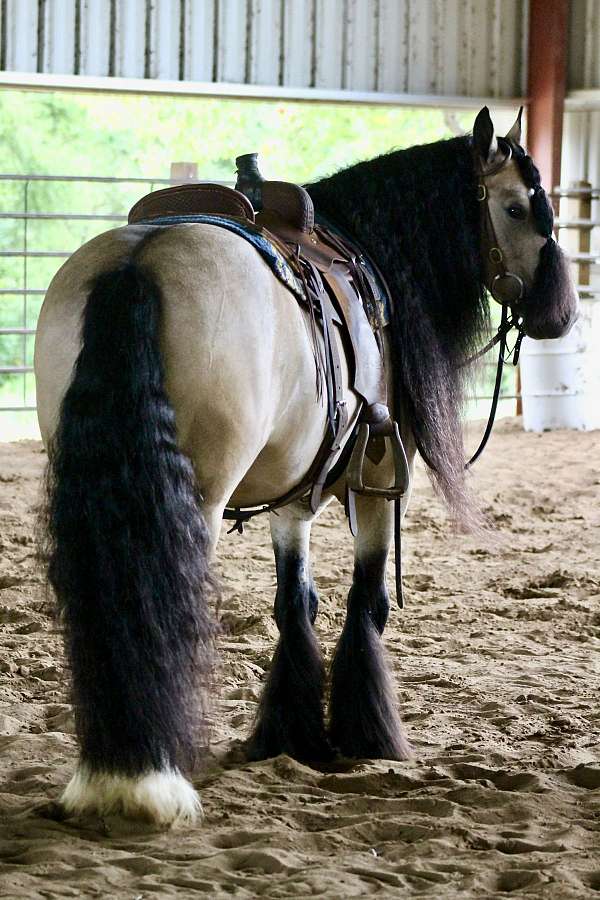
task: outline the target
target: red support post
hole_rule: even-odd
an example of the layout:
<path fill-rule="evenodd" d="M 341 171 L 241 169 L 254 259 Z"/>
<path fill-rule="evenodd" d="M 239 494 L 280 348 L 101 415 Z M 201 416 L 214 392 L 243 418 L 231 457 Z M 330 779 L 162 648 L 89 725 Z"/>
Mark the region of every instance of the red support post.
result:
<path fill-rule="evenodd" d="M 569 0 L 530 0 L 528 96 L 529 101 L 527 139 L 528 149 L 540 170 L 543 184 L 550 191 L 560 183 L 561 150 L 567 62 Z"/>
<path fill-rule="evenodd" d="M 530 0 L 529 23 L 529 47 L 527 145 L 530 153 L 540 170 L 542 182 L 549 192 L 560 184 L 563 120 L 566 85 L 569 0 Z M 522 403 L 519 395 L 516 407 L 517 416 L 522 414 Z M 517 373 L 517 392 L 520 396 L 521 386 L 520 369 Z"/>

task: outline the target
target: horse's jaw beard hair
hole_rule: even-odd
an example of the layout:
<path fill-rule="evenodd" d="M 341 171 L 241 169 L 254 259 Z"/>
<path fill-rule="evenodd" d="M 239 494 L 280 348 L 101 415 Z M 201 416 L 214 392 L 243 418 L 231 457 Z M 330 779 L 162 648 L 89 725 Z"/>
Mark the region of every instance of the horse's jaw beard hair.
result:
<path fill-rule="evenodd" d="M 352 167 L 308 187 L 317 209 L 356 238 L 381 269 L 393 296 L 390 325 L 395 407 L 408 417 L 419 451 L 426 462 L 434 485 L 447 503 L 452 519 L 462 528 L 481 527 L 482 517 L 467 485 L 462 430 L 462 410 L 470 378 L 463 363 L 473 353 L 489 328 L 489 311 L 484 289 L 480 249 L 480 210 L 477 200 L 477 183 L 470 140 L 465 137 L 395 152 Z"/>
<path fill-rule="evenodd" d="M 571 279 L 568 259 L 554 239 L 550 237 L 541 249 L 532 287 L 525 299 L 523 315 L 526 333 L 534 339 L 550 339 L 560 337 L 568 332 L 577 315 L 577 303 Z"/>

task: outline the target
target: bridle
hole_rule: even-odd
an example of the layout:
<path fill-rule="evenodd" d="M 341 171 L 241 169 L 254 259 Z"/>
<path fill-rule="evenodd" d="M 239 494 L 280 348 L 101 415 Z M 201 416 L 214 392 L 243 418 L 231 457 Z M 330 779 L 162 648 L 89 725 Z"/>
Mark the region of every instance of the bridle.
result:
<path fill-rule="evenodd" d="M 520 277 L 506 268 L 503 252 L 500 247 L 489 204 L 489 194 L 485 180 L 489 177 L 495 175 L 507 166 L 512 158 L 512 147 L 507 141 L 505 144 L 507 151 L 504 157 L 486 170 L 479 163 L 479 178 L 477 199 L 482 205 L 482 239 L 487 243 L 487 259 L 488 265 L 494 272 L 489 289 L 492 296 L 500 305 L 512 307 L 523 298 L 525 290 L 523 281 Z"/>
<path fill-rule="evenodd" d="M 489 204 L 489 194 L 486 182 L 487 178 L 500 172 L 512 159 L 512 147 L 508 141 L 501 141 L 507 153 L 489 168 L 485 169 L 478 159 L 478 180 L 477 200 L 481 205 L 481 238 L 484 245 L 488 269 L 492 274 L 491 282 L 488 288 L 492 297 L 502 308 L 501 321 L 496 335 L 480 350 L 462 364 L 468 365 L 480 358 L 498 344 L 499 348 L 494 389 L 490 411 L 485 431 L 478 448 L 464 467 L 469 468 L 482 453 L 489 439 L 494 423 L 499 400 L 504 363 L 511 359 L 514 366 L 518 364 L 522 340 L 525 335 L 522 316 L 513 309 L 524 296 L 525 288 L 523 281 L 518 275 L 507 269 L 503 252 L 500 247 Z M 507 353 L 507 336 L 514 328 L 517 332 L 517 338 L 513 348 Z"/>

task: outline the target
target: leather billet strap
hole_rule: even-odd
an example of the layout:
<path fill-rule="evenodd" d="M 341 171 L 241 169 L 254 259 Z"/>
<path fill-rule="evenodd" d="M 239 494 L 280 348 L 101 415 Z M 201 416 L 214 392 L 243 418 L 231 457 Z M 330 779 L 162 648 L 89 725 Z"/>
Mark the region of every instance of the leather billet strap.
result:
<path fill-rule="evenodd" d="M 332 303 L 322 285 L 316 297 L 320 305 L 323 337 L 325 349 L 326 375 L 330 428 L 333 435 L 328 453 L 313 482 L 310 495 L 310 509 L 315 514 L 320 505 L 325 482 L 330 469 L 340 449 L 348 428 L 348 413 L 344 395 L 342 366 L 336 337 L 334 331 Z"/>
<path fill-rule="evenodd" d="M 384 352 L 383 343 L 383 330 L 384 324 L 380 306 L 380 300 L 377 288 L 373 281 L 373 277 L 369 272 L 369 266 L 376 275 L 384 292 L 388 305 L 391 305 L 391 293 L 384 277 L 372 260 L 367 261 L 361 249 L 346 235 L 342 237 L 334 231 L 332 227 L 322 222 L 316 226 L 316 233 L 328 244 L 338 250 L 343 257 L 357 294 L 362 298 L 363 305 L 370 321 L 382 356 Z"/>

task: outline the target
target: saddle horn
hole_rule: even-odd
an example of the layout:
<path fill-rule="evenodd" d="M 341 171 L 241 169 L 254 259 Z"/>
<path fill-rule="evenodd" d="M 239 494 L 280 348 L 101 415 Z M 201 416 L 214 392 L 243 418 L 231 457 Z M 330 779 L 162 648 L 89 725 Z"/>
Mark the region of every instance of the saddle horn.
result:
<path fill-rule="evenodd" d="M 263 208 L 262 201 L 262 192 L 261 185 L 265 180 L 260 171 L 258 165 L 258 153 L 254 152 L 241 155 L 236 158 L 236 167 L 237 177 L 235 189 L 243 194 L 249 199 L 253 206 L 255 211 L 259 212 Z"/>

